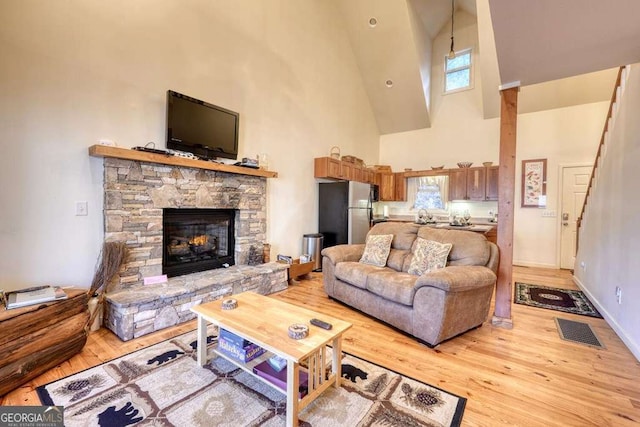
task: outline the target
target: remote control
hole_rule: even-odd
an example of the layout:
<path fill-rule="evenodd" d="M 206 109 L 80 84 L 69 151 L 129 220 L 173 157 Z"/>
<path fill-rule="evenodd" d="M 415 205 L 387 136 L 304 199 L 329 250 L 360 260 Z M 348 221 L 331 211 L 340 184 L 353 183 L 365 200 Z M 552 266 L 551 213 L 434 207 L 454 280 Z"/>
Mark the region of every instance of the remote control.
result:
<path fill-rule="evenodd" d="M 331 324 L 315 318 L 314 318 L 310 320 L 310 322 L 311 324 L 327 330 L 333 329 Z"/>

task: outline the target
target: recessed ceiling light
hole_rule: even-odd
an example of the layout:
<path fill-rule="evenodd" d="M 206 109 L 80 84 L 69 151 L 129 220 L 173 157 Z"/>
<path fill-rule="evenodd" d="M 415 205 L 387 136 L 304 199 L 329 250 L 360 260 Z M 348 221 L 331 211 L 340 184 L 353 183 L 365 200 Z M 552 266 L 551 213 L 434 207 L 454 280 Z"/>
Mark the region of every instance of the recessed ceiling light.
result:
<path fill-rule="evenodd" d="M 377 20 L 375 17 L 371 17 L 368 22 L 369 22 L 369 26 L 373 28 L 374 27 L 376 26 L 378 21 Z"/>
<path fill-rule="evenodd" d="M 389 79 L 387 81 L 386 79 L 385 85 L 390 88 L 393 87 L 393 81 Z"/>

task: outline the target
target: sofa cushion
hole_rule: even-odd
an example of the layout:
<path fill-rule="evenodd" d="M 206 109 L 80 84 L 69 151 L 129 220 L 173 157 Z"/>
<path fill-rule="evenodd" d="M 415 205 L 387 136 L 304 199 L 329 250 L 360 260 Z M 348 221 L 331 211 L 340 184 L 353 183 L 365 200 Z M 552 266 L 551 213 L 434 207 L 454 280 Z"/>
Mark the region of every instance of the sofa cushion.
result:
<path fill-rule="evenodd" d="M 449 255 L 448 265 L 456 266 L 465 265 L 486 265 L 490 257 L 491 251 L 485 236 L 480 233 L 470 231 L 441 229 L 427 226 L 422 226 L 418 231 L 418 237 L 443 243 L 452 243 L 453 247 Z"/>
<path fill-rule="evenodd" d="M 371 292 L 385 299 L 408 306 L 412 306 L 416 290 L 415 285 L 418 276 L 408 274 L 394 271 L 386 268 L 385 270 L 372 272 L 369 275 L 366 284 L 366 289 Z"/>
<path fill-rule="evenodd" d="M 415 224 L 395 222 L 384 222 L 376 224 L 369 232 L 367 236 L 372 235 L 390 234 L 394 235 L 392 243 L 392 248 L 395 249 L 410 251 L 417 234 L 419 226 Z"/>
<path fill-rule="evenodd" d="M 386 234 L 384 235 L 368 235 L 366 241 L 364 252 L 359 262 L 380 267 L 385 267 L 391 247 L 391 243 L 394 237 L 393 234 Z"/>
<path fill-rule="evenodd" d="M 336 278 L 351 285 L 362 289 L 366 289 L 367 277 L 372 273 L 381 271 L 382 268 L 358 262 L 341 262 L 336 264 L 334 273 Z"/>
<path fill-rule="evenodd" d="M 389 256 L 387 260 L 387 267 L 391 268 L 397 271 L 403 271 L 403 265 L 404 267 L 405 258 L 412 253 L 408 250 L 393 249 L 393 247 L 390 252 Z"/>
<path fill-rule="evenodd" d="M 447 259 L 452 247 L 452 243 L 441 243 L 434 241 L 425 239 L 418 237 L 414 243 L 412 250 L 413 256 L 408 271 L 409 274 L 421 275 L 445 267 L 447 263 Z"/>

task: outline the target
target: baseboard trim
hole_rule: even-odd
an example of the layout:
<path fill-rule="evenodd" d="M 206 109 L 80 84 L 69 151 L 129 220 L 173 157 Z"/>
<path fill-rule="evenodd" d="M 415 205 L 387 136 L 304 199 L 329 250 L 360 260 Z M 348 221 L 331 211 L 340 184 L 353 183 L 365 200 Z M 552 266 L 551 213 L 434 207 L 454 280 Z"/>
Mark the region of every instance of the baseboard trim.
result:
<path fill-rule="evenodd" d="M 598 300 L 587 288 L 580 280 L 577 276 L 573 275 L 572 277 L 574 282 L 580 289 L 596 307 L 607 323 L 614 331 L 638 361 L 640 362 L 640 346 L 629 337 L 621 326 L 617 323 L 615 319 L 602 305 Z"/>

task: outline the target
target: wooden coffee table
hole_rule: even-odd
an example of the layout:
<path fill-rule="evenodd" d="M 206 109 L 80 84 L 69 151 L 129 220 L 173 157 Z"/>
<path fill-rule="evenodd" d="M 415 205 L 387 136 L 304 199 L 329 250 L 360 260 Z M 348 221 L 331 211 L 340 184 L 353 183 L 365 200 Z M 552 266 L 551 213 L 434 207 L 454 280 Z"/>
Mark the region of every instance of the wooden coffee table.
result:
<path fill-rule="evenodd" d="M 275 354 L 287 360 L 287 386 L 286 393 L 287 405 L 286 426 L 298 426 L 298 413 L 330 386 L 340 387 L 341 379 L 341 348 L 342 334 L 353 325 L 345 321 L 251 292 L 245 292 L 230 297 L 238 301 L 238 307 L 231 310 L 222 310 L 222 300 L 196 305 L 190 309 L 198 315 L 198 340 L 197 357 L 199 365 L 204 366 L 208 360 L 208 351 L 206 343 L 207 331 L 207 324 L 212 323 L 252 342 L 267 350 L 264 355 L 247 363 L 241 363 L 213 350 L 220 356 L 224 357 L 244 370 L 253 374 L 253 367 Z M 300 399 L 298 395 L 300 365 L 303 361 L 308 367 L 308 394 Z M 288 336 L 289 325 L 296 324 L 306 324 L 309 328 L 309 336 L 296 341 Z M 317 318 L 334 325 L 330 331 L 308 324 L 311 318 Z M 327 345 L 332 345 L 331 373 L 326 372 L 327 361 L 326 349 Z M 284 391 L 263 378 L 256 376 L 266 384 L 280 391 Z"/>

